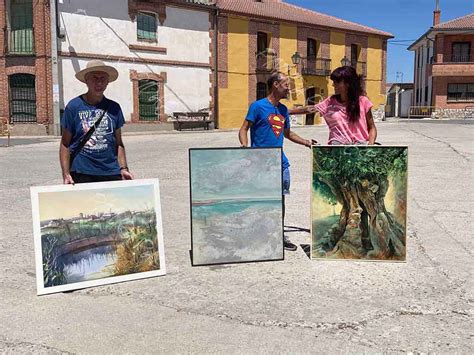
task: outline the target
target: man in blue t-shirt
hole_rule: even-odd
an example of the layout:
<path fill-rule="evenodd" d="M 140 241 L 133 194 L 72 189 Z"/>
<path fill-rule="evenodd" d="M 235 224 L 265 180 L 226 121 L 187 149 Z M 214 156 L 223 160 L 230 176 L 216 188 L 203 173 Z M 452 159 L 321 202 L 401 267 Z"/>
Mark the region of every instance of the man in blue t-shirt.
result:
<path fill-rule="evenodd" d="M 64 184 L 82 183 L 133 179 L 133 175 L 129 171 L 126 161 L 125 149 L 122 141 L 121 128 L 124 123 L 124 117 L 119 104 L 105 97 L 104 92 L 109 82 L 115 81 L 119 75 L 116 69 L 100 61 L 94 60 L 88 63 L 85 69 L 76 74 L 76 78 L 87 85 L 88 89 L 86 93 L 71 100 L 67 105 L 61 120 L 61 125 L 63 130 L 60 148 L 60 161 Z M 80 144 L 81 140 L 98 119 L 100 120 L 93 134 L 81 148 Z"/>
<path fill-rule="evenodd" d="M 283 73 L 273 73 L 267 81 L 268 96 L 251 104 L 242 126 L 239 131 L 239 139 L 242 147 L 248 147 L 248 132 L 250 128 L 251 143 L 251 147 L 283 147 L 284 136 L 293 142 L 310 147 L 315 141 L 303 139 L 290 129 L 290 121 L 288 108 L 279 101 L 288 97 L 289 93 L 289 80 Z M 283 177 L 283 220 L 285 216 L 285 195 L 289 194 L 290 182 L 290 177 L 289 162 L 283 151 L 282 163 Z M 284 246 L 286 250 L 295 251 L 297 248 L 285 235 L 284 240 Z"/>

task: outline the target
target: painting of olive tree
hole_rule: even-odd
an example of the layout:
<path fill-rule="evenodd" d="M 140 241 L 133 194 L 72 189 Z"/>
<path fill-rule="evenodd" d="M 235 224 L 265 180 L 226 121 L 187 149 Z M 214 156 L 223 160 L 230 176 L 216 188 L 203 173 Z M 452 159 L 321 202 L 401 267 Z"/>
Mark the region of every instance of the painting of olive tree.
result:
<path fill-rule="evenodd" d="M 44 294 L 165 274 L 158 180 L 136 180 L 104 183 L 36 187 L 31 189 L 34 222 L 38 294 Z"/>
<path fill-rule="evenodd" d="M 408 147 L 370 146 L 314 146 L 312 150 L 313 162 L 311 207 L 312 227 L 311 257 L 318 259 L 349 259 L 383 261 L 404 261 L 406 257 L 406 219 Z"/>
<path fill-rule="evenodd" d="M 218 149 L 190 149 L 191 226 L 192 248 L 192 265 L 204 265 L 258 261 L 283 260 L 282 187 L 281 148 L 258 148 L 254 149 L 232 148 L 220 148 Z"/>

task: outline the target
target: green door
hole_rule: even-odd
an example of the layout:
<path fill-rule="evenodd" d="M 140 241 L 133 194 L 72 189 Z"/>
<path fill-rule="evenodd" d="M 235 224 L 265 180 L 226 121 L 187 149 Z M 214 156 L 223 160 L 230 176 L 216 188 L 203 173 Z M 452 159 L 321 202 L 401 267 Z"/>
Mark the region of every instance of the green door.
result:
<path fill-rule="evenodd" d="M 10 15 L 10 27 L 9 54 L 15 54 L 26 55 L 34 53 L 33 17 L 32 0 L 11 0 Z"/>
<path fill-rule="evenodd" d="M 139 80 L 139 119 L 142 121 L 159 121 L 159 99 L 158 82 L 151 80 Z"/>

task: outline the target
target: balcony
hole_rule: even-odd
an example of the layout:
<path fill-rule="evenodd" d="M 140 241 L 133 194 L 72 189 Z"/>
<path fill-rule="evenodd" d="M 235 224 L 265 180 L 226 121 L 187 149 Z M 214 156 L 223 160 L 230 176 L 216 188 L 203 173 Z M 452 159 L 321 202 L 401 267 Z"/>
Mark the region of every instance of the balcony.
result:
<path fill-rule="evenodd" d="M 34 55 L 35 51 L 34 44 L 34 31 L 32 27 L 28 29 L 12 30 L 7 31 L 7 53 L 10 55 Z"/>
<path fill-rule="evenodd" d="M 351 66 L 356 69 L 356 72 L 360 75 L 361 75 L 365 77 L 367 76 L 367 63 L 365 62 L 361 62 L 357 61 L 357 62 L 354 61 L 350 63 L 350 67 Z"/>
<path fill-rule="evenodd" d="M 474 76 L 474 64 L 473 57 L 469 54 L 458 55 L 458 54 L 452 55 L 444 55 L 441 63 L 437 61 L 432 65 L 432 76 L 459 76 L 463 77 L 468 76 Z"/>
<path fill-rule="evenodd" d="M 449 57 L 448 58 L 449 62 L 452 63 L 472 63 L 472 57 L 470 54 L 460 55 L 454 55 L 454 54 Z"/>
<path fill-rule="evenodd" d="M 303 58 L 302 63 L 303 66 L 302 71 L 302 75 L 321 76 L 329 76 L 331 73 L 331 59 L 315 58 L 313 57 Z"/>
<path fill-rule="evenodd" d="M 256 72 L 263 73 L 269 73 L 273 71 L 277 70 L 277 59 L 276 54 L 270 51 L 264 51 L 266 52 L 258 53 L 256 55 Z"/>

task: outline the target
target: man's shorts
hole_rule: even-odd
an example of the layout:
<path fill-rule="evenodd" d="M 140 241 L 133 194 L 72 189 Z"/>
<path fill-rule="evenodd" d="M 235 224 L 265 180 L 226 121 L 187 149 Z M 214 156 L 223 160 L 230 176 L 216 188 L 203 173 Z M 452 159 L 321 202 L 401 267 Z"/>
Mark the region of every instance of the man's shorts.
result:
<path fill-rule="evenodd" d="M 283 195 L 289 195 L 290 193 L 290 171 L 288 166 L 286 169 L 285 167 L 282 174 L 283 176 Z"/>

